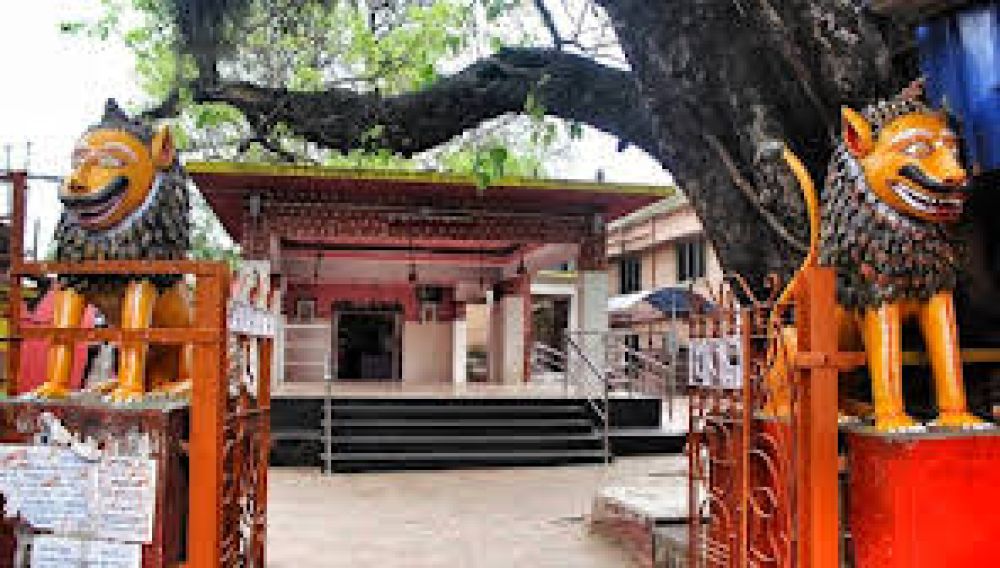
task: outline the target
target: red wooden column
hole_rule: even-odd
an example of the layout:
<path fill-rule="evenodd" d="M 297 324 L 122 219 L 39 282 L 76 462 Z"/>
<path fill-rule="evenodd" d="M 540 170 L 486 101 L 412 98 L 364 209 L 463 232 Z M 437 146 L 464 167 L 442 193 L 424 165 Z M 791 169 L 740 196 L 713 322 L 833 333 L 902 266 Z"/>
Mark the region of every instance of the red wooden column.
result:
<path fill-rule="evenodd" d="M 607 246 L 607 231 L 600 216 L 594 216 L 586 231 L 585 236 L 581 239 L 577 262 L 577 271 L 606 271 L 608 267 Z"/>
<path fill-rule="evenodd" d="M 523 377 L 523 382 L 528 383 L 531 377 L 534 334 L 533 327 L 533 306 L 531 290 L 531 278 L 530 274 L 524 274 L 518 277 L 520 281 L 519 287 L 523 300 L 524 319 L 523 338 L 523 364 L 524 368 Z"/>
<path fill-rule="evenodd" d="M 838 349 L 837 328 L 834 324 L 835 304 L 835 272 L 828 268 L 809 268 L 803 273 L 796 300 L 798 343 L 800 354 L 794 400 L 796 434 L 795 438 L 795 491 L 797 503 L 796 519 L 798 539 L 796 552 L 797 566 L 804 568 L 839 568 L 838 460 L 837 371 L 835 360 Z"/>

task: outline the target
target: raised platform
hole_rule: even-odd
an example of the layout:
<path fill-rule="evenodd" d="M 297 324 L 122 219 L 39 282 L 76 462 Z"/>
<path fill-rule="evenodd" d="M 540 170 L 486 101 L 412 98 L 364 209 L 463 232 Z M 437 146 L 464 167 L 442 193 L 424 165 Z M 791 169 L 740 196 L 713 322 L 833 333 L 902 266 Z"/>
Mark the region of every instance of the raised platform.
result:
<path fill-rule="evenodd" d="M 627 477 L 613 481 L 601 488 L 595 498 L 590 518 L 590 526 L 592 531 L 614 541 L 629 552 L 635 564 L 644 568 L 676 568 L 686 564 L 688 545 L 688 506 L 686 457 L 677 455 L 670 467 L 666 467 L 641 477 Z"/>
<path fill-rule="evenodd" d="M 885 435 L 866 430 L 855 430 L 848 433 L 850 527 L 857 566 L 880 568 L 926 568 L 944 566 L 957 568 L 994 565 L 1000 556 L 1000 465 L 1000 431 Z"/>

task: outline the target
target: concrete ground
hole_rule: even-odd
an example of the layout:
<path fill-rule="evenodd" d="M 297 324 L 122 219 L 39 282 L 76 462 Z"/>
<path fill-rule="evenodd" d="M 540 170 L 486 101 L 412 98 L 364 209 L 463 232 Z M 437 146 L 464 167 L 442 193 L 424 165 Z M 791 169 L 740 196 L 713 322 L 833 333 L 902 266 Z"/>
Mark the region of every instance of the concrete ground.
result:
<path fill-rule="evenodd" d="M 676 471 L 676 458 L 621 458 L 607 471 L 601 466 L 586 466 L 322 475 L 313 470 L 271 469 L 267 566 L 277 568 L 337 567 L 366 568 L 623 568 L 631 564 L 624 550 L 589 532 L 584 517 L 589 514 L 595 494 L 602 487 L 628 478 L 656 476 L 657 472 Z"/>

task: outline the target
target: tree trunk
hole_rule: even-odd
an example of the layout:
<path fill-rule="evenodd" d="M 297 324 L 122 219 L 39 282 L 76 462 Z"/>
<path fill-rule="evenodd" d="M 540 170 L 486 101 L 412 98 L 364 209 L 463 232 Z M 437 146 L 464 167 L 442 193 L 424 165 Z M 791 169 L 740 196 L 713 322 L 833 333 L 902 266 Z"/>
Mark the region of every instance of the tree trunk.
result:
<path fill-rule="evenodd" d="M 890 97 L 919 74 L 911 29 L 865 12 L 852 0 L 691 0 L 684 2 L 649 2 L 645 0 L 599 0 L 611 16 L 652 119 L 658 159 L 670 170 L 695 207 L 726 271 L 741 274 L 758 292 L 770 271 L 788 277 L 802 259 L 807 227 L 800 189 L 775 151 L 783 142 L 804 159 L 819 187 L 840 132 L 839 108 L 842 104 L 858 108 L 878 99 Z M 978 342 L 995 343 L 988 332 L 1000 324 L 1000 258 L 997 244 L 1000 213 L 994 189 L 1000 181 L 996 176 L 981 179 L 962 231 L 969 247 L 959 298 L 964 333 Z"/>
<path fill-rule="evenodd" d="M 650 2 L 643 0 L 601 0 L 611 17 L 653 118 L 659 160 L 671 171 L 695 207 L 726 271 L 742 274 L 756 289 L 770 271 L 787 276 L 802 259 L 807 238 L 806 219 L 801 193 L 776 151 L 785 143 L 805 160 L 819 185 L 839 132 L 839 104 L 859 104 L 890 93 L 913 77 L 909 69 L 894 71 L 884 34 L 849 0 L 736 0 L 691 0 L 684 2 Z"/>

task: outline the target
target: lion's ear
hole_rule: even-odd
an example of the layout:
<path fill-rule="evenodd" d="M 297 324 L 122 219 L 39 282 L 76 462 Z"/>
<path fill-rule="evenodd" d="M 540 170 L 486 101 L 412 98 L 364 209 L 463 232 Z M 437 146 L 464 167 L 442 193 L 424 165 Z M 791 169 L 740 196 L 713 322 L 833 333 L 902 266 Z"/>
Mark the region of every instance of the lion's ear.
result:
<path fill-rule="evenodd" d="M 159 169 L 167 169 L 174 163 L 176 152 L 171 132 L 167 126 L 163 126 L 158 131 L 153 138 L 151 145 L 151 153 L 154 164 Z"/>
<path fill-rule="evenodd" d="M 867 120 L 859 113 L 846 106 L 841 108 L 842 122 L 842 127 L 844 142 L 849 151 L 857 158 L 864 158 L 871 150 L 874 144 L 871 126 Z"/>

